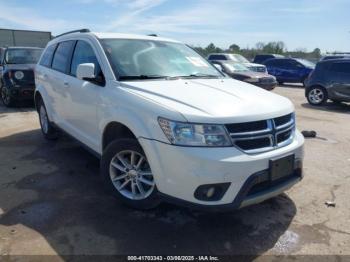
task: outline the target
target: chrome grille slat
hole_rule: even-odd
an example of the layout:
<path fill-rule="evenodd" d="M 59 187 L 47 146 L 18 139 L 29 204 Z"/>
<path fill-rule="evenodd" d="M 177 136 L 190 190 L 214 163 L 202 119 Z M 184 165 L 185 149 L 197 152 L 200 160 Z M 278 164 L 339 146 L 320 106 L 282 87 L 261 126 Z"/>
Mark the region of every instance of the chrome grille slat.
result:
<path fill-rule="evenodd" d="M 247 123 L 233 124 L 226 125 L 233 144 L 240 149 L 245 152 L 249 154 L 253 154 L 265 152 L 281 147 L 285 146 L 289 144 L 293 141 L 294 136 L 295 124 L 295 120 L 294 113 L 290 114 L 279 117 L 273 119 L 263 120 L 266 121 L 266 125 L 264 124 L 267 128 L 253 131 L 251 131 L 249 127 L 254 126 L 255 123 L 261 123 L 263 121 L 248 122 Z M 242 128 L 236 128 L 236 130 L 250 130 L 246 132 L 232 132 L 237 125 L 242 125 Z M 257 141 L 256 148 L 251 148 L 254 141 Z M 269 143 L 263 143 L 267 141 L 261 141 L 265 138 L 269 138 Z M 249 128 L 245 128 L 246 125 Z"/>

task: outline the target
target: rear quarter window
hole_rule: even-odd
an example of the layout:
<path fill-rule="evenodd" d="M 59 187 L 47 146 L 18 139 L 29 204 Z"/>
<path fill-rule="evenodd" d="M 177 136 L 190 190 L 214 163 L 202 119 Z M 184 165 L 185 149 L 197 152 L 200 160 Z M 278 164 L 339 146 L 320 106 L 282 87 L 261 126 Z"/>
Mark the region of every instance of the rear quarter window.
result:
<path fill-rule="evenodd" d="M 48 46 L 43 54 L 43 55 L 39 63 L 40 65 L 48 67 L 51 67 L 52 58 L 55 50 L 57 46 L 57 44 L 52 45 Z"/>
<path fill-rule="evenodd" d="M 341 73 L 350 74 L 350 62 L 339 62 L 337 63 L 333 63 L 330 67 L 330 71 L 337 72 L 337 73 Z"/>

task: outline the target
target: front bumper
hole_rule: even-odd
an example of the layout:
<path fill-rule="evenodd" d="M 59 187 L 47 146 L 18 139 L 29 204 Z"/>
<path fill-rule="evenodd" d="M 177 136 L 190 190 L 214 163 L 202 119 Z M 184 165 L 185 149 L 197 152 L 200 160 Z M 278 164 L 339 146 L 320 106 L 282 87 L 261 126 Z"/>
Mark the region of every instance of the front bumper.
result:
<path fill-rule="evenodd" d="M 13 99 L 18 100 L 30 100 L 34 99 L 35 84 L 29 84 L 27 85 L 14 85 L 10 86 L 9 91 L 10 89 L 10 93 Z"/>
<path fill-rule="evenodd" d="M 276 82 L 264 83 L 259 82 L 257 83 L 253 83 L 257 86 L 267 90 L 273 90 L 277 85 L 277 81 Z"/>
<path fill-rule="evenodd" d="M 208 209 L 215 208 L 238 208 L 253 204 L 258 203 L 283 192 L 302 179 L 301 170 L 295 172 L 292 176 L 278 184 L 267 187 L 266 190 L 260 190 L 255 193 L 247 195 L 249 190 L 255 184 L 255 180 L 260 178 L 262 174 L 265 174 L 269 168 L 269 160 L 294 154 L 296 159 L 303 159 L 303 149 L 304 137 L 297 131 L 293 142 L 287 146 L 272 151 L 254 155 L 247 155 L 234 147 L 218 148 L 181 147 L 142 138 L 139 140 L 149 161 L 157 187 L 162 196 L 173 202 L 177 202 L 181 204 L 207 208 Z M 219 199 L 214 201 L 206 201 L 200 200 L 195 197 L 195 192 L 199 186 L 210 184 L 218 184 L 220 183 L 229 185 L 223 196 Z"/>

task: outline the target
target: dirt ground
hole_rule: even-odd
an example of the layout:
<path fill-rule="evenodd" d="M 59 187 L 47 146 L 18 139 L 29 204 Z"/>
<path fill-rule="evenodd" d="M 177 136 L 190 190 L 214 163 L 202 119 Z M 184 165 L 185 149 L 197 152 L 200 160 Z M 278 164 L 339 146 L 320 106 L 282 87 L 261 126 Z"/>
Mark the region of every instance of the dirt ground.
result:
<path fill-rule="evenodd" d="M 306 140 L 305 149 L 304 180 L 285 194 L 263 203 L 230 213 L 209 213 L 193 211 L 171 205 L 165 204 L 152 211 L 137 211 L 124 207 L 103 191 L 98 175 L 99 161 L 74 142 L 65 136 L 54 142 L 45 141 L 41 135 L 37 114 L 32 107 L 24 107 L 7 109 L 0 103 L 0 255 L 28 255 L 57 254 L 61 255 L 84 254 L 212 254 L 218 255 L 249 254 L 258 257 L 264 254 L 285 255 L 289 254 L 350 255 L 350 104 L 330 104 L 315 109 L 307 104 L 302 86 L 284 86 L 272 91 L 290 98 L 294 102 L 297 114 L 297 125 L 300 130 L 316 130 L 318 137 Z M 335 201 L 336 207 L 327 207 L 324 201 Z"/>

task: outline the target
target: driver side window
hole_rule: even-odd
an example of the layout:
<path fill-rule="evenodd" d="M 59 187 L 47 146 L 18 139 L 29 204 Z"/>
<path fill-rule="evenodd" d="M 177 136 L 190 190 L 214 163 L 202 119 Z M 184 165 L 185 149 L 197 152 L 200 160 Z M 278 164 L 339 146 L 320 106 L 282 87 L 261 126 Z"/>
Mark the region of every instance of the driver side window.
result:
<path fill-rule="evenodd" d="M 73 55 L 71 66 L 70 73 L 72 76 L 76 76 L 77 70 L 79 64 L 88 63 L 93 63 L 95 66 L 95 76 L 98 76 L 102 74 L 102 71 L 97 59 L 97 58 L 91 46 L 87 42 L 79 40 L 76 45 L 75 48 Z"/>

